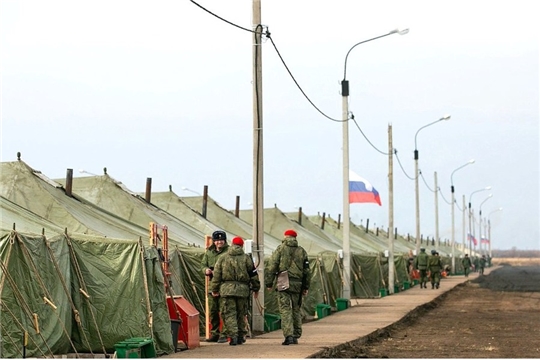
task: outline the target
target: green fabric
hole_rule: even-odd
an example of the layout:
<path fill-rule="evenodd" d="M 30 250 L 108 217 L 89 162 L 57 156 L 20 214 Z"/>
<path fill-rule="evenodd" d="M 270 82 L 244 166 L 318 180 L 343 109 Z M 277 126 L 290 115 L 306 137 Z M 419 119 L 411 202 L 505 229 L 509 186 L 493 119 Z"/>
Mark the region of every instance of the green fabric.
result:
<path fill-rule="evenodd" d="M 27 356 L 47 356 L 75 352 L 114 352 L 114 344 L 131 337 L 153 337 L 157 354 L 165 354 L 173 351 L 169 317 L 166 303 L 163 276 L 155 248 L 146 248 L 144 262 L 148 287 L 148 298 L 145 289 L 139 243 L 109 239 L 105 240 L 83 235 L 72 236 L 58 235 L 50 239 L 10 232 L 0 238 L 0 256 L 7 273 L 1 273 L 5 280 L 2 290 L 3 311 L 0 315 L 4 329 L 2 355 L 6 357 L 20 357 L 20 340 L 25 330 L 29 333 Z M 33 321 L 34 312 L 38 316 L 40 334 L 36 333 Z M 148 311 L 153 313 L 153 329 L 148 326 Z M 56 310 L 44 302 L 44 296 L 56 306 Z M 89 295 L 89 299 L 82 295 L 81 289 Z M 79 316 L 81 321 L 79 326 L 76 320 Z M 147 298 L 151 309 L 147 309 Z"/>

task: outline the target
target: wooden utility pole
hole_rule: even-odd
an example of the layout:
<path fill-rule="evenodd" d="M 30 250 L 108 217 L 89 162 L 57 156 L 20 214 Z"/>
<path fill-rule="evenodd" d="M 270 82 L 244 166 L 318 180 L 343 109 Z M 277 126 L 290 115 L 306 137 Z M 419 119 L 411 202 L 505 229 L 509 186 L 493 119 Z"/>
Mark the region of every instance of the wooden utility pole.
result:
<path fill-rule="evenodd" d="M 259 278 L 264 285 L 264 202 L 263 171 L 263 120 L 262 97 L 262 44 L 261 40 L 262 36 L 261 15 L 261 0 L 253 0 L 253 67 L 253 230 L 254 254 L 257 259 Z M 253 299 L 252 306 L 252 330 L 264 332 L 264 290 L 261 290 L 257 299 Z"/>

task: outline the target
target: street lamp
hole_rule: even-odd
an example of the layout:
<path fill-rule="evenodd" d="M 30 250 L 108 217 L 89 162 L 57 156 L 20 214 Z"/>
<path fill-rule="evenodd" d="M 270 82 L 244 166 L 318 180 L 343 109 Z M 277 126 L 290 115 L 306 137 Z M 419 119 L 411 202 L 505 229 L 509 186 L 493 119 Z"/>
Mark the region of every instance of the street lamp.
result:
<path fill-rule="evenodd" d="M 93 176 L 100 176 L 98 175 L 93 173 L 85 170 L 83 169 L 79 169 L 79 173 L 92 175 Z"/>
<path fill-rule="evenodd" d="M 350 254 L 350 218 L 349 189 L 349 133 L 348 128 L 349 112 L 348 107 L 349 83 L 346 79 L 347 62 L 350 52 L 358 45 L 391 35 L 396 34 L 404 35 L 408 33 L 409 29 L 400 30 L 396 29 L 386 34 L 362 41 L 352 46 L 346 54 L 344 65 L 344 76 L 341 82 L 342 107 L 343 133 L 343 209 L 343 288 L 342 297 L 350 300 L 350 273 L 351 269 Z"/>
<path fill-rule="evenodd" d="M 472 195 L 478 192 L 484 191 L 487 190 L 491 190 L 492 186 L 487 186 L 487 187 L 474 191 L 470 194 L 468 206 L 469 214 L 468 212 L 469 224 L 469 228 L 468 245 L 468 249 L 470 256 L 472 253 L 472 244 L 471 246 L 472 240 L 472 212 L 471 205 Z"/>
<path fill-rule="evenodd" d="M 184 187 L 180 188 L 184 191 L 185 191 L 191 192 L 199 196 L 203 196 L 201 194 L 196 191 L 190 189 L 186 187 Z"/>
<path fill-rule="evenodd" d="M 479 245 L 480 254 L 482 254 L 482 213 L 482 205 L 494 195 L 490 194 L 489 194 L 487 198 L 480 204 L 479 209 L 479 229 L 480 247 Z"/>
<path fill-rule="evenodd" d="M 448 120 L 452 117 L 450 115 L 446 115 L 435 121 L 423 126 L 419 129 L 417 131 L 415 135 L 415 148 L 414 152 L 415 168 L 415 190 L 416 200 L 415 198 L 416 204 L 416 254 L 420 253 L 419 248 L 420 250 L 420 211 L 419 206 L 420 208 L 419 201 L 419 176 L 420 176 L 418 167 L 418 163 L 419 153 L 417 149 L 417 137 L 419 132 L 423 129 L 438 122 Z"/>
<path fill-rule="evenodd" d="M 492 245 L 491 232 L 490 215 L 498 211 L 502 211 L 504 209 L 501 207 L 497 209 L 492 211 L 488 214 L 488 231 L 489 249 L 489 257 L 490 259 L 492 258 L 491 243 Z"/>
<path fill-rule="evenodd" d="M 452 262 L 451 266 L 452 274 L 455 274 L 455 209 L 454 211 L 455 205 L 455 189 L 453 183 L 453 176 L 455 172 L 461 169 L 466 166 L 474 163 L 475 161 L 476 160 L 472 159 L 470 161 L 463 165 L 455 169 L 451 174 L 451 203 L 452 209 L 451 207 L 452 227 L 452 237 L 451 241 L 452 251 L 452 257 L 451 262 Z"/>

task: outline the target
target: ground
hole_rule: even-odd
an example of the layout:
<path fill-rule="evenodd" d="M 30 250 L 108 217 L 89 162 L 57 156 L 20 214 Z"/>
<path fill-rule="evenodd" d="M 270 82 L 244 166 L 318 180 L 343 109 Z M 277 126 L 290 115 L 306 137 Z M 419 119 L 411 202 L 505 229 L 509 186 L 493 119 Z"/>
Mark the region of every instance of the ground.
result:
<path fill-rule="evenodd" d="M 540 358 L 540 265 L 514 266 L 503 264 L 503 266 L 475 279 L 458 286 L 432 302 L 418 308 L 398 323 L 369 336 L 339 347 L 331 349 L 316 357 L 323 358 Z"/>

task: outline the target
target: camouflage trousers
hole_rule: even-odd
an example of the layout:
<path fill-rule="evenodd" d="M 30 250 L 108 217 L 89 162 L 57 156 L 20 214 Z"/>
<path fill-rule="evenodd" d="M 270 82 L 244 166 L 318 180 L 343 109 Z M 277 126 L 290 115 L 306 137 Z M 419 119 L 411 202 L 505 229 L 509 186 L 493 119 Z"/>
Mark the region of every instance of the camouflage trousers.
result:
<path fill-rule="evenodd" d="M 209 294 L 208 296 L 210 325 L 211 327 L 211 335 L 220 335 L 220 297 L 214 297 Z"/>
<path fill-rule="evenodd" d="M 286 291 L 281 292 L 277 292 L 278 305 L 281 318 L 281 325 L 284 337 L 291 336 L 296 338 L 300 338 L 302 334 L 302 315 L 300 309 L 299 300 L 301 296 L 301 293 L 294 293 Z"/>
<path fill-rule="evenodd" d="M 220 307 L 221 311 L 221 316 L 223 320 L 223 334 L 228 337 L 244 337 L 247 333 L 246 320 L 246 316 L 248 312 L 248 297 L 231 297 L 221 297 Z"/>
<path fill-rule="evenodd" d="M 427 269 L 419 269 L 419 272 L 420 276 L 419 281 L 420 283 L 424 283 L 428 281 Z"/>
<path fill-rule="evenodd" d="M 431 284 L 440 284 L 441 274 L 440 270 L 436 270 L 438 271 L 430 271 L 431 275 L 430 274 L 431 280 Z"/>

